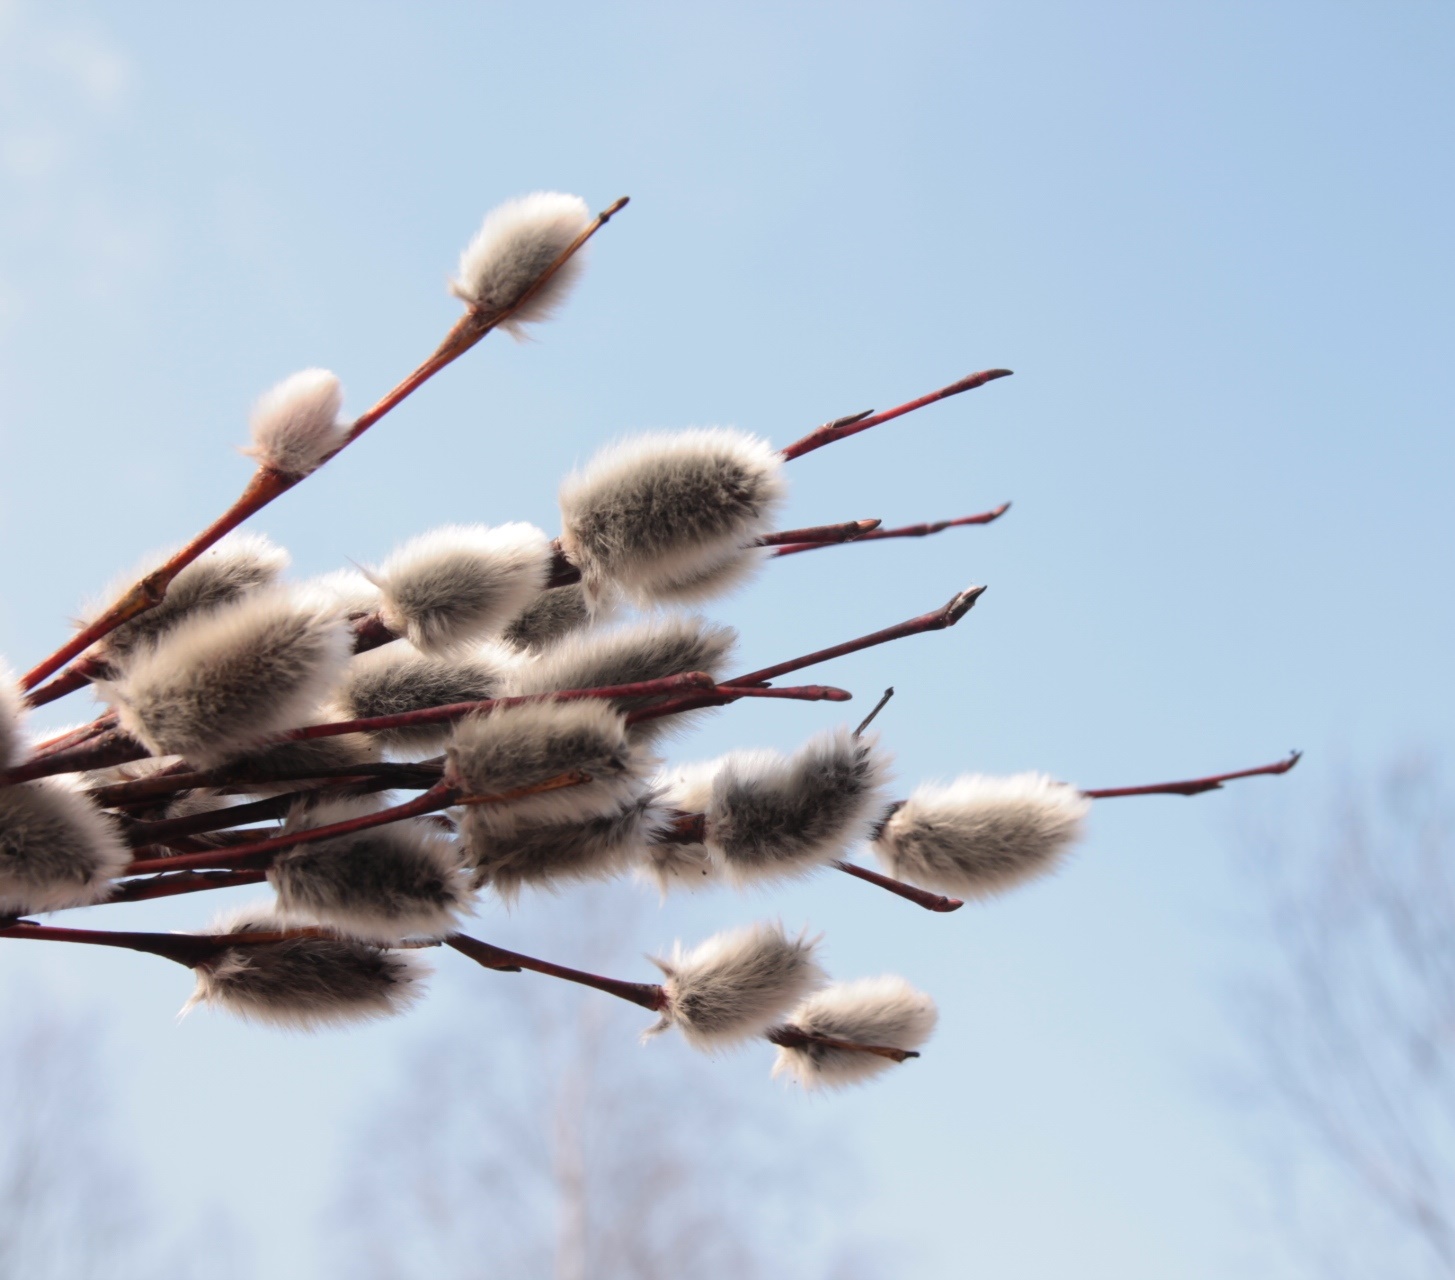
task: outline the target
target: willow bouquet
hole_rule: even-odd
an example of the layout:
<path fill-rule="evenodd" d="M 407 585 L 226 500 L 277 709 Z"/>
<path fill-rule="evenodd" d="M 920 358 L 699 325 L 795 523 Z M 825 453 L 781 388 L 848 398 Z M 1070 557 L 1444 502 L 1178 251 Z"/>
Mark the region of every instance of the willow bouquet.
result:
<path fill-rule="evenodd" d="M 727 595 L 774 557 L 990 523 L 1008 509 L 886 530 L 871 518 L 783 529 L 791 461 L 1010 372 L 992 368 L 886 412 L 838 418 L 783 448 L 726 427 L 639 436 L 613 444 L 561 485 L 559 536 L 519 523 L 439 528 L 411 539 L 375 568 L 289 583 L 286 552 L 238 526 L 354 442 L 407 396 L 498 327 L 514 334 L 549 317 L 578 279 L 587 242 L 627 201 L 592 216 L 580 198 L 545 192 L 494 210 L 463 253 L 454 289 L 467 309 L 433 354 L 360 418 L 344 419 L 338 379 L 320 368 L 296 373 L 259 399 L 250 425 L 256 472 L 234 505 L 187 544 L 127 582 L 59 649 L 0 692 L 0 937 L 141 950 L 192 968 L 199 1002 L 267 1023 L 306 1028 L 399 1013 L 417 1000 L 428 972 L 424 951 L 443 945 L 496 972 L 528 971 L 590 986 L 659 1015 L 647 1034 L 674 1030 L 704 1050 L 761 1038 L 778 1047 L 775 1071 L 807 1087 L 855 1083 L 916 1055 L 937 1020 L 933 1000 L 894 975 L 829 984 L 811 934 L 757 922 L 659 957 L 660 982 L 621 981 L 505 950 L 461 931 L 482 897 L 632 873 L 664 894 L 712 883 L 744 888 L 836 870 L 934 913 L 1008 890 L 1053 868 L 1080 836 L 1092 800 L 1134 794 L 1198 794 L 1237 777 L 1285 772 L 1296 760 L 1181 782 L 1089 792 L 1035 773 L 999 778 L 968 774 L 896 797 L 873 717 L 812 737 L 791 755 L 744 750 L 707 762 L 665 762 L 663 732 L 746 697 L 847 701 L 847 690 L 783 680 L 841 655 L 957 625 L 985 591 L 972 585 L 927 614 L 757 670 L 733 675 L 734 630 L 690 610 Z M 272 897 L 189 934 L 47 927 L 29 915 L 266 883 Z M 25 710 L 89 688 L 106 710 L 83 726 L 39 741 L 26 736 Z M 868 844 L 884 870 L 847 860 Z"/>

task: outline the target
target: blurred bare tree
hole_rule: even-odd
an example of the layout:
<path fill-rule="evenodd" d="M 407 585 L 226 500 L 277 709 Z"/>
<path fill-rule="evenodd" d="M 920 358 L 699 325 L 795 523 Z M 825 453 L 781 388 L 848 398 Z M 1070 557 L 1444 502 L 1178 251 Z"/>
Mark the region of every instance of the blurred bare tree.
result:
<path fill-rule="evenodd" d="M 135 1219 L 131 1187 L 108 1139 L 108 1113 L 94 1025 L 71 1021 L 58 1014 L 24 1006 L 8 1009 L 0 1045 L 0 1280 L 87 1280 L 90 1276 L 113 1278 L 130 1274 Z"/>
<path fill-rule="evenodd" d="M 1264 1097 L 1276 1104 L 1272 1151 L 1279 1158 L 1287 1220 L 1303 1258 L 1317 1274 L 1423 1278 L 1455 1276 L 1455 809 L 1436 769 L 1422 763 L 1393 770 L 1370 798 L 1349 786 L 1320 833 L 1270 841 L 1258 860 L 1266 879 L 1276 963 L 1243 1005 Z"/>
<path fill-rule="evenodd" d="M 666 1038 L 645 1047 L 638 1042 L 645 1015 L 597 994 L 523 974 L 478 984 L 468 1019 L 415 1050 L 396 1096 L 382 1101 L 357 1150 L 340 1208 L 345 1248 L 339 1275 L 370 1280 L 729 1280 L 786 1275 L 854 1280 L 882 1275 L 864 1251 L 845 1247 L 844 1213 L 833 1213 L 825 1170 L 842 1166 L 842 1152 L 824 1148 L 792 1119 L 788 1100 L 738 1095 L 723 1069 Z M 637 970 L 642 961 L 623 944 L 631 934 L 634 895 L 610 887 L 582 892 L 578 908 L 553 906 L 556 950 L 604 972 Z M 797 1159 L 790 1154 L 797 1136 L 805 1143 Z"/>

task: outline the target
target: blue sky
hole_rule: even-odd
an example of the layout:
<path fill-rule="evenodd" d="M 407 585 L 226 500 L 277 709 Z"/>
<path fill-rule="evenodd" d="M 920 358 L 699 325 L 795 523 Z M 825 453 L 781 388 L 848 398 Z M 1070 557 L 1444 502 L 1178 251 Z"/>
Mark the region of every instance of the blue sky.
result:
<path fill-rule="evenodd" d="M 597 240 L 588 277 L 565 315 L 527 345 L 494 338 L 259 521 L 307 573 L 378 559 L 406 535 L 446 522 L 528 519 L 554 530 L 556 480 L 605 441 L 628 430 L 728 422 L 784 443 L 827 417 L 905 399 L 978 368 L 1005 364 L 1016 376 L 793 464 L 792 524 L 880 515 L 891 525 L 1016 504 L 995 527 L 791 558 L 712 612 L 740 627 L 753 666 L 923 612 L 974 580 L 991 590 L 961 627 L 823 669 L 865 699 L 898 687 L 882 725 L 903 779 L 1037 767 L 1090 787 L 1153 780 L 1309 753 L 1294 775 L 1195 800 L 1112 801 L 1096 808 L 1092 838 L 1058 878 L 944 918 L 824 878 L 750 903 L 718 895 L 666 908 L 641 948 L 771 912 L 827 930 L 830 963 L 843 977 L 896 969 L 937 995 L 944 1017 L 932 1055 L 877 1088 L 811 1104 L 865 1169 L 865 1221 L 912 1246 L 916 1277 L 1289 1275 L 1218 1074 L 1237 1049 L 1225 989 L 1259 959 L 1241 926 L 1254 887 L 1238 868 L 1239 833 L 1271 811 L 1311 823 L 1340 781 L 1412 748 L 1448 755 L 1452 742 L 1450 490 L 1454 14 L 1445 5 L 1017 3 L 676 6 L 258 3 L 243 7 L 11 1 L 0 4 L 0 530 L 11 550 L 0 595 L 0 651 L 20 667 L 51 647 L 84 598 L 141 554 L 200 528 L 243 484 L 246 407 L 273 381 L 308 364 L 336 369 L 358 410 L 425 354 L 457 313 L 443 282 L 486 207 L 539 187 L 633 203 Z M 172 1015 L 188 984 L 153 961 L 15 947 L 0 952 L 0 978 L 106 1014 L 137 1151 L 177 1215 L 202 1209 L 209 1197 L 166 1153 L 225 1146 L 245 1174 L 287 1144 L 298 1157 L 234 1193 L 270 1277 L 315 1274 L 307 1240 L 346 1131 L 414 1034 L 410 1022 L 305 1042 Z M 743 706 L 678 748 L 684 759 L 757 743 L 786 746 L 837 717 L 832 707 Z M 114 908 L 116 922 L 184 927 L 202 907 Z"/>

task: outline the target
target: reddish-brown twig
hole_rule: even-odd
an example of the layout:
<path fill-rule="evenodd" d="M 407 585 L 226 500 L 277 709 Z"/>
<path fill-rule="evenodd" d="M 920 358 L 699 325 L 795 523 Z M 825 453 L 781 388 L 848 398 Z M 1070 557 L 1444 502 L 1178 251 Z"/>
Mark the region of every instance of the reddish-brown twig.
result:
<path fill-rule="evenodd" d="M 874 532 L 883 522 L 878 519 L 865 519 L 856 521 L 780 531 L 766 535 L 758 540 L 758 545 L 764 547 L 778 547 L 788 545 L 834 545 L 857 540 Z"/>
<path fill-rule="evenodd" d="M 787 1048 L 806 1048 L 815 1045 L 842 1051 L 867 1053 L 899 1062 L 920 1057 L 919 1051 L 901 1049 L 894 1047 L 858 1043 L 807 1031 L 791 1024 L 770 1028 L 763 1037 L 774 1045 Z"/>
<path fill-rule="evenodd" d="M 826 445 L 849 437 L 938 401 L 982 386 L 989 382 L 1013 374 L 1009 369 L 992 369 L 976 373 L 938 390 L 884 412 L 852 415 L 826 423 L 783 449 L 782 456 L 787 460 L 793 460 Z"/>
<path fill-rule="evenodd" d="M 249 932 L 219 935 L 88 930 L 39 925 L 26 919 L 0 926 L 0 937 L 114 947 L 157 955 L 191 968 L 208 964 L 223 952 L 235 946 L 267 945 L 300 937 L 330 936 L 327 931 L 311 926 L 275 932 Z"/>
<path fill-rule="evenodd" d="M 593 988 L 653 1011 L 661 1011 L 666 1005 L 666 996 L 662 986 L 655 984 L 626 982 L 558 965 L 497 947 L 466 935 L 456 934 L 446 939 L 446 944 L 486 968 L 501 972 L 531 971 Z"/>
<path fill-rule="evenodd" d="M 1301 759 L 1302 751 L 1294 751 L 1277 763 L 1222 774 L 1187 780 L 1129 787 L 1083 790 L 1082 794 L 1091 799 L 1099 799 L 1161 794 L 1191 796 L 1219 789 L 1227 782 L 1247 777 L 1285 774 Z"/>
<path fill-rule="evenodd" d="M 433 813 L 459 804 L 497 804 L 590 782 L 589 775 L 571 770 L 534 785 L 486 796 L 469 796 L 449 780 L 443 780 L 411 801 L 373 813 L 221 850 L 134 861 L 127 869 L 127 875 L 151 874 L 167 871 L 225 867 L 229 869 L 269 865 L 276 853 L 299 845 L 332 838 Z"/>
<path fill-rule="evenodd" d="M 115 893 L 101 905 L 149 900 L 170 896 L 255 884 L 266 880 L 267 872 L 261 868 L 231 871 L 183 871 L 128 881 L 117 886 Z"/>
<path fill-rule="evenodd" d="M 895 538 L 914 538 L 932 535 L 951 528 L 985 525 L 997 519 L 1010 509 L 1011 503 L 1007 502 L 991 510 L 973 515 L 948 520 L 904 526 L 891 529 L 875 529 L 850 540 L 856 543 Z M 779 545 L 774 555 L 779 557 L 840 544 L 826 541 L 818 542 L 805 541 Z"/>
<path fill-rule="evenodd" d="M 23 677 L 21 687 L 29 691 L 127 621 L 158 605 L 175 577 L 223 537 L 305 478 L 260 467 L 232 506 L 178 552 L 127 590 L 114 604 Z M 473 309 L 466 312 L 427 359 L 353 423 L 340 446 L 322 461 L 329 461 L 428 380 L 471 348 L 530 301 L 595 232 L 628 202 L 623 197 L 599 214 L 508 310 L 490 316 Z"/>
<path fill-rule="evenodd" d="M 895 894 L 929 911 L 943 913 L 956 911 L 964 905 L 962 900 L 931 893 L 909 884 L 846 861 L 836 860 L 832 864 L 836 869 Z"/>
<path fill-rule="evenodd" d="M 885 629 L 749 673 L 723 682 L 726 687 L 751 686 L 826 661 L 906 637 L 952 627 L 966 615 L 986 590 L 985 586 L 973 586 L 956 595 L 940 608 Z"/>

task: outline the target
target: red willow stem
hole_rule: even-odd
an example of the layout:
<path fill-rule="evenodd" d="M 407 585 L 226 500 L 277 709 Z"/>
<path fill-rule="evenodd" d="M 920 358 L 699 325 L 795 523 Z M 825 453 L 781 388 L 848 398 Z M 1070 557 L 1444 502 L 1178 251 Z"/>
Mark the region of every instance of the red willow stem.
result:
<path fill-rule="evenodd" d="M 157 955 L 190 968 L 206 966 L 226 951 L 241 946 L 269 945 L 301 938 L 330 938 L 336 936 L 327 929 L 311 926 L 269 932 L 261 931 L 216 935 L 87 930 L 38 925 L 28 920 L 17 920 L 7 924 L 0 923 L 0 937 L 115 947 Z"/>
<path fill-rule="evenodd" d="M 866 519 L 841 523 L 795 529 L 770 533 L 759 539 L 757 545 L 764 547 L 776 547 L 786 545 L 835 545 L 856 540 L 869 535 L 883 523 L 878 519 Z"/>
<path fill-rule="evenodd" d="M 838 870 L 893 893 L 929 911 L 940 913 L 948 913 L 960 909 L 965 903 L 961 900 L 935 894 L 852 863 L 836 859 L 831 865 Z"/>
<path fill-rule="evenodd" d="M 136 583 L 113 605 L 25 675 L 20 686 L 29 691 L 125 622 L 159 604 L 176 576 L 216 542 L 305 478 L 260 467 L 232 506 L 166 562 Z M 424 383 L 483 339 L 488 333 L 528 303 L 601 226 L 629 202 L 624 196 L 599 214 L 508 309 L 491 316 L 472 308 L 454 325 L 433 354 L 354 422 L 341 445 L 320 462 L 322 467 Z"/>
<path fill-rule="evenodd" d="M 751 690 L 770 679 L 828 660 L 909 636 L 953 626 L 968 613 L 985 590 L 985 586 L 974 586 L 958 594 L 939 609 L 877 632 L 731 679 L 720 685 L 717 694 L 687 695 L 653 707 L 644 708 L 628 716 L 628 724 L 702 708 L 723 705 L 739 696 L 751 696 Z"/>
<path fill-rule="evenodd" d="M 1192 796 L 1219 789 L 1225 782 L 1255 776 L 1281 775 L 1292 769 L 1301 758 L 1302 751 L 1294 751 L 1277 763 L 1222 774 L 1187 780 L 1130 787 L 1082 790 L 1081 794 L 1091 799 L 1100 799 L 1162 794 Z"/>
<path fill-rule="evenodd" d="M 443 780 L 411 801 L 370 814 L 220 850 L 133 861 L 123 874 L 136 875 L 167 871 L 224 867 L 231 869 L 270 865 L 274 854 L 293 847 L 394 823 L 462 804 L 498 804 L 589 782 L 589 776 L 578 771 L 569 771 L 536 784 L 492 795 L 470 796 L 451 782 Z"/>
<path fill-rule="evenodd" d="M 793 460 L 824 446 L 846 438 L 946 398 L 980 387 L 991 381 L 1011 375 L 1013 371 L 1006 369 L 991 369 L 976 373 L 929 394 L 910 401 L 884 412 L 853 415 L 827 423 L 787 446 L 781 452 L 785 460 Z"/>
<path fill-rule="evenodd" d="M 693 672 L 652 681 L 586 690 L 571 690 L 454 704 L 394 715 L 303 727 L 277 736 L 271 742 L 259 744 L 259 751 L 277 743 L 343 735 L 355 732 L 442 723 L 503 706 L 512 706 L 541 701 L 566 701 L 592 697 L 613 698 L 673 693 L 688 688 L 712 689 L 716 687 L 709 673 Z M 32 760 L 0 774 L 0 785 L 9 785 L 59 773 L 82 771 L 125 763 L 150 756 L 148 749 L 120 730 L 111 730 L 71 750 L 58 750 L 41 759 Z M 778 696 L 793 696 L 785 692 Z"/>
<path fill-rule="evenodd" d="M 152 801 L 197 788 L 314 780 L 359 784 L 376 781 L 384 788 L 425 789 L 439 780 L 443 766 L 443 757 L 419 762 L 389 762 L 341 766 L 331 769 L 301 767 L 292 771 L 270 773 L 264 778 L 244 765 L 224 766 L 214 770 L 168 773 L 92 789 L 86 794 L 100 807 L 113 808 Z"/>
<path fill-rule="evenodd" d="M 101 905 L 149 900 L 171 896 L 260 883 L 266 880 L 267 872 L 261 868 L 248 870 L 197 872 L 188 871 L 159 875 L 154 878 L 137 879 L 117 886 L 116 892 Z"/>
<path fill-rule="evenodd" d="M 844 1040 L 804 1030 L 791 1024 L 770 1028 L 763 1037 L 776 1046 L 788 1048 L 804 1048 L 815 1045 L 838 1050 L 873 1054 L 897 1062 L 920 1057 L 920 1052 L 913 1050 L 906 1050 L 891 1046 L 874 1045 Z"/>
<path fill-rule="evenodd" d="M 904 526 L 891 529 L 875 529 L 851 540 L 856 543 L 893 538 L 925 537 L 951 528 L 983 525 L 991 523 L 1009 510 L 1011 503 L 1007 502 L 991 510 L 973 515 L 948 520 Z M 840 544 L 832 542 L 803 541 L 779 546 L 774 553 L 775 558 Z"/>
<path fill-rule="evenodd" d="M 463 934 L 455 934 L 446 939 L 446 944 L 486 968 L 501 972 L 528 970 L 597 989 L 657 1013 L 666 1007 L 665 990 L 658 984 L 636 983 L 614 979 L 566 967 L 503 949 Z"/>
<path fill-rule="evenodd" d="M 910 636 L 952 627 L 967 614 L 987 588 L 983 586 L 973 586 L 959 593 L 938 609 L 876 632 L 764 668 L 724 682 L 727 687 L 749 686 L 758 684 L 818 663 Z"/>

